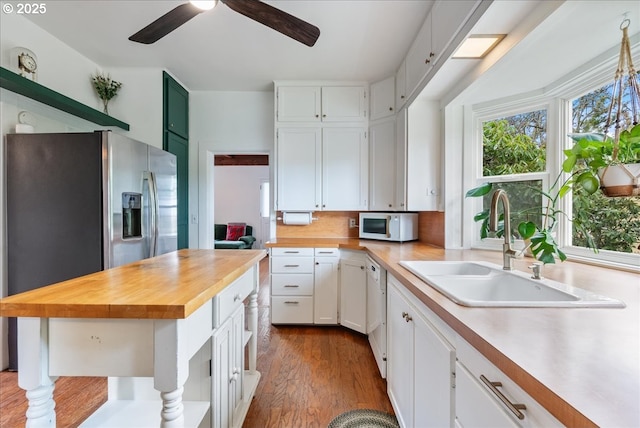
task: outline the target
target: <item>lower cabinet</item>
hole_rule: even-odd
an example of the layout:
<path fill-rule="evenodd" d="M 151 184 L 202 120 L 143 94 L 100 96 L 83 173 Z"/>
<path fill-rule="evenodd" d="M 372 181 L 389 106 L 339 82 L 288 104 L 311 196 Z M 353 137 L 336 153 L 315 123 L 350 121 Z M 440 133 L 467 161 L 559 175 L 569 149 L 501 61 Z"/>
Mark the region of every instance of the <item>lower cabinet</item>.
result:
<path fill-rule="evenodd" d="M 442 427 L 453 426 L 454 416 L 455 349 L 426 317 L 428 309 L 419 307 L 420 302 L 413 302 L 402 290 L 403 286 L 392 276 L 388 275 L 388 299 L 387 318 L 388 332 L 387 377 L 388 393 L 401 427 Z"/>
<path fill-rule="evenodd" d="M 338 324 L 338 284 L 339 250 L 336 248 L 316 248 L 314 252 L 315 259 L 314 270 L 314 324 L 334 325 Z"/>
<path fill-rule="evenodd" d="M 367 287 L 366 254 L 361 251 L 347 251 L 342 251 L 340 262 L 340 324 L 352 330 L 365 334 L 367 333 Z"/>

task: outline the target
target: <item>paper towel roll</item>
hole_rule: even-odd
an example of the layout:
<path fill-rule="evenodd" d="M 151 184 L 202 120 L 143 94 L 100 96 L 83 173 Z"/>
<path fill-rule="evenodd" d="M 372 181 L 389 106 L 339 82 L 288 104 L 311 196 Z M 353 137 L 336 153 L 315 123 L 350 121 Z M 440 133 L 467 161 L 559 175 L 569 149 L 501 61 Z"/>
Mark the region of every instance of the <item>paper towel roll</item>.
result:
<path fill-rule="evenodd" d="M 312 220 L 312 212 L 283 212 L 283 223 L 287 225 L 309 225 Z"/>

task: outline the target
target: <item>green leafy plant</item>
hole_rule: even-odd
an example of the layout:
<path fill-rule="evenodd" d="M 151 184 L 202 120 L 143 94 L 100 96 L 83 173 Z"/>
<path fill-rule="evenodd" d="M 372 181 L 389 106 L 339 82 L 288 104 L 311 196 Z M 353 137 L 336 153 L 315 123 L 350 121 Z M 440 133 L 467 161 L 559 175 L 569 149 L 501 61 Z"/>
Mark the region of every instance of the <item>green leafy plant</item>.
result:
<path fill-rule="evenodd" d="M 110 75 L 105 75 L 102 73 L 97 73 L 91 77 L 94 88 L 99 97 L 103 102 L 104 109 L 104 113 L 108 115 L 108 104 L 111 99 L 116 96 L 119 90 L 122 86 L 122 83 L 116 81 L 111 78 Z"/>
<path fill-rule="evenodd" d="M 522 239 L 530 242 L 527 246 L 531 251 L 534 257 L 544 263 L 555 263 L 556 258 L 564 261 L 567 257 L 560 249 L 554 237 L 554 231 L 559 217 L 564 216 L 574 223 L 574 227 L 578 229 L 586 238 L 588 247 L 597 252 L 597 247 L 588 230 L 583 227 L 580 221 L 571 218 L 558 207 L 559 199 L 570 193 L 575 186 L 579 186 L 589 195 L 595 193 L 598 189 L 598 185 L 580 176 L 586 172 L 576 171 L 570 174 L 567 179 L 561 171 L 547 191 L 542 191 L 534 187 L 529 188 L 539 194 L 546 201 L 543 205 L 526 211 L 534 211 L 529 213 L 521 212 L 514 212 L 514 216 L 526 217 L 531 214 L 542 217 L 542 223 L 539 227 L 535 222 L 528 220 L 520 221 L 517 226 L 516 231 Z M 474 217 L 474 221 L 482 222 L 480 235 L 482 239 L 489 237 L 489 208 L 478 213 Z M 468 191 L 465 197 L 481 197 L 489 194 L 493 189 L 495 183 L 485 183 Z M 512 240 L 515 231 L 504 231 L 504 221 L 500 215 L 500 223 L 496 233 L 496 237 L 504 237 L 504 233 L 509 233 Z"/>
<path fill-rule="evenodd" d="M 618 145 L 616 145 L 614 139 L 601 133 L 575 133 L 569 135 L 575 142 L 573 147 L 564 151 L 565 157 L 563 164 L 563 170 L 568 173 L 577 169 L 580 174 L 577 178 L 579 184 L 589 186 L 596 183 L 600 187 L 599 172 L 602 168 L 619 163 L 640 163 L 640 124 L 636 124 L 629 129 L 625 130 L 620 133 Z"/>

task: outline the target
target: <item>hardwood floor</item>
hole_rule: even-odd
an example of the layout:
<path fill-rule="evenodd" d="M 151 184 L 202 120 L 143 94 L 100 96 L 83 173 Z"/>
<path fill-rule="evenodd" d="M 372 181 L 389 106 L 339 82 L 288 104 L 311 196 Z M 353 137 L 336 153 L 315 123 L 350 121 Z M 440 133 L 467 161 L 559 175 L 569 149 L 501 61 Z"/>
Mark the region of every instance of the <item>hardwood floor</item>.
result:
<path fill-rule="evenodd" d="M 366 337 L 341 327 L 328 327 L 274 326 L 270 324 L 268 258 L 260 264 L 259 321 L 257 367 L 262 376 L 244 424 L 243 428 L 281 428 L 326 427 L 331 420 L 340 413 L 357 408 L 369 408 L 394 413 L 386 393 L 386 382 L 380 376 Z M 106 378 L 72 378 L 64 377 L 57 380 L 54 395 L 56 403 L 57 427 L 75 427 L 106 400 Z M 24 391 L 17 387 L 17 373 L 1 372 L 0 377 L 0 428 L 24 427 L 25 421 L 26 402 Z"/>

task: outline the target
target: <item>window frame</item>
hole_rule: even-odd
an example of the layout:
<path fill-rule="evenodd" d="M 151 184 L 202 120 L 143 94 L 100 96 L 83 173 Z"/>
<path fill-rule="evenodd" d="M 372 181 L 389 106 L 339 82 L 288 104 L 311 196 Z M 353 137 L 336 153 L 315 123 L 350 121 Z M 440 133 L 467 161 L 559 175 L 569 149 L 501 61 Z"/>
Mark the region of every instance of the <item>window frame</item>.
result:
<path fill-rule="evenodd" d="M 471 171 L 465 183 L 471 188 L 488 181 L 515 181 L 514 176 L 523 180 L 543 176 L 543 188 L 547 187 L 550 179 L 557 177 L 552 171 L 560 171 L 564 156 L 563 150 L 572 147 L 573 143 L 568 136 L 572 128 L 572 101 L 611 82 L 613 78 L 611 71 L 615 68 L 618 53 L 614 51 L 593 60 L 589 65 L 579 69 L 543 89 L 502 99 L 498 99 L 471 106 L 471 139 L 470 150 L 465 152 L 470 158 L 467 164 L 471 164 Z M 533 173 L 486 177 L 482 177 L 482 122 L 536 110 L 547 109 L 547 143 L 546 168 L 543 173 Z M 640 272 L 640 254 L 600 250 L 596 254 L 590 249 L 571 245 L 572 229 L 568 220 L 561 218 L 558 224 L 556 240 L 569 259 L 603 266 Z M 503 239 L 489 238 L 480 241 L 480 224 L 476 223 L 473 227 L 467 228 L 465 233 L 472 233 L 474 237 L 465 236 L 466 241 L 471 243 L 471 248 L 502 250 Z M 482 211 L 482 198 L 468 198 L 462 206 L 476 213 Z M 559 200 L 559 208 L 568 213 L 572 212 L 572 197 L 564 197 Z M 524 242 L 516 239 L 515 248 L 524 248 Z"/>

